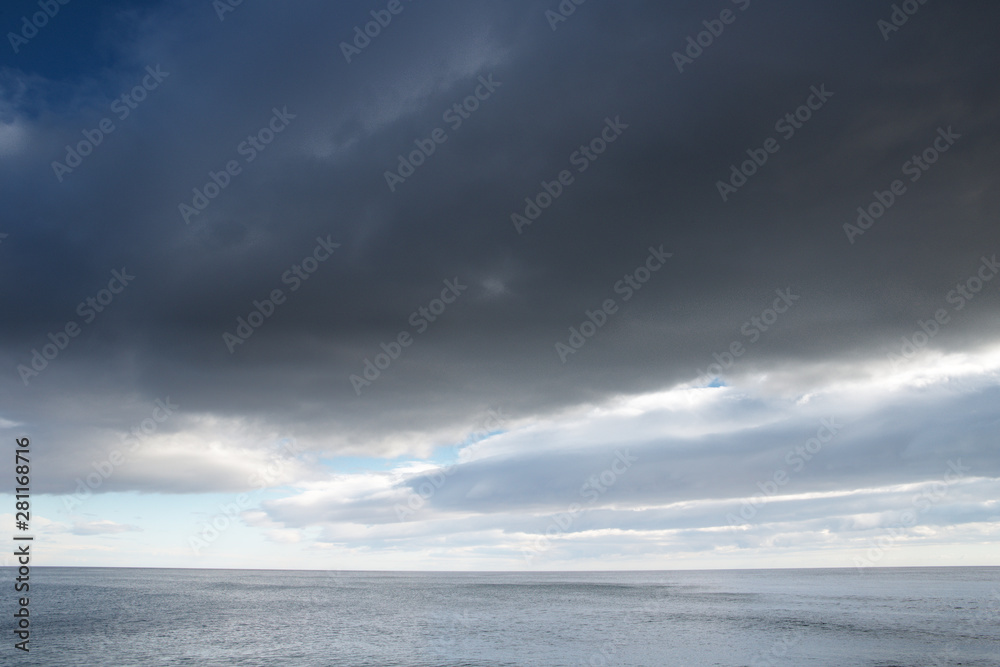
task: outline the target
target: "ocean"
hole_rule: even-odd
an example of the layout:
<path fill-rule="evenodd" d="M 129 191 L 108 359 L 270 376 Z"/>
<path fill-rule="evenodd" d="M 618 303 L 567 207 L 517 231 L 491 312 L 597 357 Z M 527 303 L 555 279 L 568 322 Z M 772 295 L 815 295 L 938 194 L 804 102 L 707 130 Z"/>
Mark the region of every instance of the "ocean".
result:
<path fill-rule="evenodd" d="M 505 666 L 575 667 L 585 665 L 758 667 L 763 665 L 893 667 L 1000 667 L 1000 568 L 907 568 L 545 573 L 452 573 L 64 568 L 31 568 L 30 597 L 31 629 L 30 654 L 13 649 L 13 586 L 8 589 L 0 663 L 50 667 L 207 666 L 499 667 Z"/>

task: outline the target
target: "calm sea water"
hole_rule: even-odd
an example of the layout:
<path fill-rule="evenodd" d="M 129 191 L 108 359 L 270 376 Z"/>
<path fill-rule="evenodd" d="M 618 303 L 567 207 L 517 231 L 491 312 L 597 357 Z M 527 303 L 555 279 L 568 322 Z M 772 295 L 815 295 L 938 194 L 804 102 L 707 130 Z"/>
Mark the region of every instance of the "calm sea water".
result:
<path fill-rule="evenodd" d="M 754 667 L 758 665 L 899 667 L 958 666 L 1000 667 L 1000 568 L 934 568 L 801 570 L 598 573 L 399 573 L 57 568 L 31 568 L 31 653 L 14 651 L 11 629 L 13 591 L 4 596 L 2 663 L 46 666 L 125 667 L 135 665 L 239 665 L 463 667 L 533 665 L 552 667 L 587 665 Z"/>

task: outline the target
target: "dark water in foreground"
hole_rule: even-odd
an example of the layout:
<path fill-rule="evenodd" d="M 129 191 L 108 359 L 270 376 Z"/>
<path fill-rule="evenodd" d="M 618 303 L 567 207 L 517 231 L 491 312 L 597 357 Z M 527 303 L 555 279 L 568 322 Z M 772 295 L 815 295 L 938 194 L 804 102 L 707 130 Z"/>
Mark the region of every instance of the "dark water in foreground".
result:
<path fill-rule="evenodd" d="M 613 573 L 552 573 L 466 574 L 50 568 L 32 568 L 30 598 L 32 629 L 29 655 L 12 649 L 13 590 L 4 596 L 2 664 L 103 667 L 141 665 L 246 665 L 414 667 L 533 665 L 549 667 L 585 665 L 674 666 L 807 666 L 924 667 L 940 665 L 996 667 L 1000 664 L 1000 568 L 938 568 L 730 571 Z"/>

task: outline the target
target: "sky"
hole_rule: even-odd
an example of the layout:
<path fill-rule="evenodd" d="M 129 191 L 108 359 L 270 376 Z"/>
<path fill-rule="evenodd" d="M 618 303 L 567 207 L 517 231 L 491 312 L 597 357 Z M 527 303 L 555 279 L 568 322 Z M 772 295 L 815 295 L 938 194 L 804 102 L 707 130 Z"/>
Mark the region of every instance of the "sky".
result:
<path fill-rule="evenodd" d="M 35 562 L 39 565 L 382 570 L 551 570 L 1000 565 L 1000 303 L 997 156 L 1000 145 L 997 25 L 1000 9 L 986 2 L 764 3 L 756 0 L 580 2 L 575 0 L 299 2 L 281 4 L 200 0 L 42 3 L 14 0 L 0 14 L 5 41 L 0 47 L 0 436 L 8 453 L 28 437 Z M 0 521 L 15 525 L 14 461 L 0 486 Z"/>

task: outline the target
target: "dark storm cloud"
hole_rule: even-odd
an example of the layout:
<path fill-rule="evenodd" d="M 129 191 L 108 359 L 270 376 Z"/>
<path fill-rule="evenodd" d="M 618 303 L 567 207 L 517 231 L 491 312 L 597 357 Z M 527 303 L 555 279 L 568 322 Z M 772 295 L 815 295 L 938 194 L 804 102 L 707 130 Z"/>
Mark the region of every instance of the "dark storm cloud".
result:
<path fill-rule="evenodd" d="M 891 7 L 861 2 L 789 7 L 753 2 L 742 12 L 733 3 L 585 3 L 553 32 L 543 13 L 558 3 L 411 3 L 348 65 L 340 46 L 382 3 L 297 3 L 280 11 L 245 3 L 219 21 L 208 1 L 131 11 L 115 19 L 132 27 L 109 65 L 62 78 L 7 57 L 0 80 L 3 193 L 0 254 L 5 320 L 2 336 L 4 418 L 47 436 L 62 457 L 50 490 L 69 490 L 80 468 L 110 447 L 160 398 L 172 396 L 184 413 L 166 434 L 197 416 L 253 420 L 279 436 L 295 435 L 322 449 L 375 455 L 461 442 L 460 431 L 488 406 L 503 405 L 520 418 L 690 380 L 734 341 L 748 342 L 740 327 L 772 305 L 775 290 L 790 288 L 800 299 L 740 360 L 761 369 L 828 363 L 884 359 L 887 348 L 944 304 L 946 294 L 1000 248 L 991 178 L 997 141 L 995 10 L 974 2 L 927 5 L 886 42 L 875 24 Z M 962 137 L 863 235 L 850 244 L 842 227 L 901 175 L 902 165 L 949 126 Z M 991 283 L 933 343 L 941 349 L 969 350 L 992 340 L 998 294 Z M 736 7 L 737 20 L 681 74 L 671 56 L 725 7 Z M 554 347 L 609 297 L 620 306 L 596 336 L 563 364 Z M 725 203 L 715 185 L 770 136 L 782 147 Z M 26 387 L 16 369 L 71 320 L 83 331 Z M 107 116 L 117 128 L 60 183 L 50 165 Z M 358 397 L 348 378 L 405 330 L 415 341 Z M 437 127 L 449 138 L 393 193 L 383 175 Z M 566 168 L 575 181 L 520 235 L 509 219 Z M 288 298 L 249 339 L 230 353 L 222 338 L 277 288 Z M 661 245 L 673 256 L 627 304 L 613 287 Z M 187 225 L 178 209 L 233 159 L 242 171 Z M 137 277 L 89 324 L 76 309 L 124 267 Z M 469 288 L 422 334 L 409 320 L 455 278 Z M 581 174 L 570 156 L 601 133 L 609 117 L 629 127 Z M 295 293 L 281 277 L 315 251 L 319 237 L 341 245 Z M 157 65 L 170 74 L 123 120 L 110 106 Z M 492 74 L 500 86 L 455 130 L 441 116 Z M 774 126 L 822 85 L 834 94 L 788 139 Z M 238 147 L 271 121 L 277 108 L 288 124 L 250 163 Z M 467 504 L 457 480 L 436 502 Z M 191 489 L 164 479 L 134 483 L 144 489 Z M 693 478 L 704 479 L 706 463 L 691 462 Z M 671 498 L 699 492 L 680 484 Z"/>

